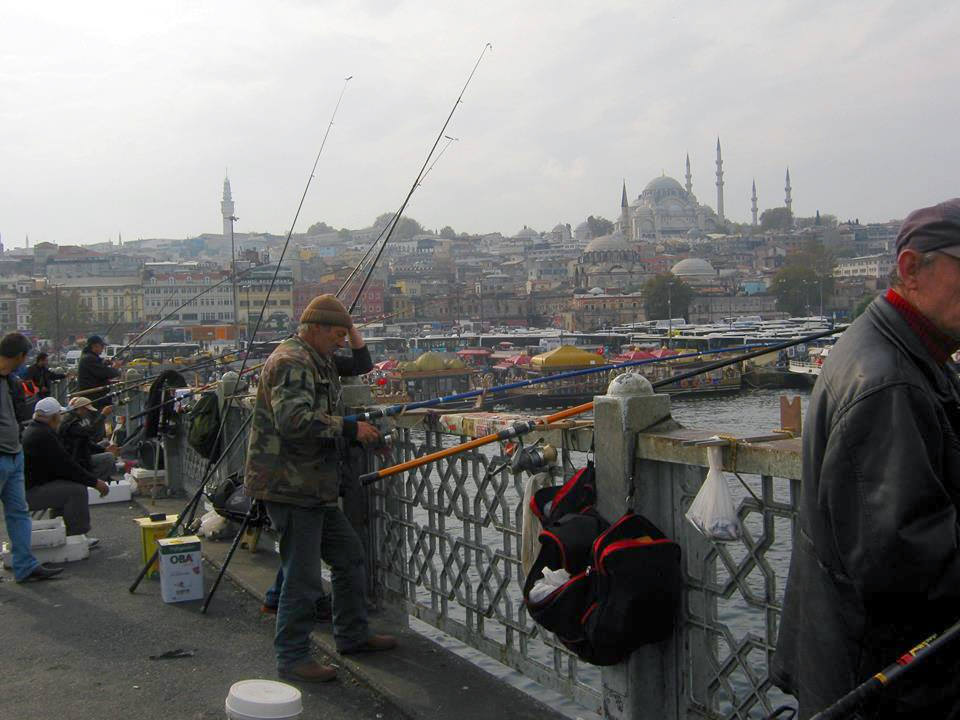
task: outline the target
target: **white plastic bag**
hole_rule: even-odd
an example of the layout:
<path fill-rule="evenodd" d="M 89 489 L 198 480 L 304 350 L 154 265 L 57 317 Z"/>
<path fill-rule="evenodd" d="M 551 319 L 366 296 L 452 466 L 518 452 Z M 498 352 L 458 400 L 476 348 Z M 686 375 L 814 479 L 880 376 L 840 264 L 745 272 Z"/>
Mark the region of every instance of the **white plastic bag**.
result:
<path fill-rule="evenodd" d="M 542 572 L 542 578 L 535 583 L 529 594 L 529 601 L 532 603 L 537 603 L 541 601 L 557 589 L 561 587 L 570 580 L 570 575 L 565 569 L 553 570 L 546 566 Z"/>
<path fill-rule="evenodd" d="M 540 549 L 539 534 L 542 529 L 540 521 L 533 512 L 530 505 L 531 500 L 537 491 L 553 484 L 553 478 L 551 472 L 542 472 L 531 476 L 527 481 L 524 492 L 521 543 L 521 562 L 524 578 L 528 575 L 534 563 Z"/>
<path fill-rule="evenodd" d="M 707 538 L 716 541 L 738 541 L 741 537 L 741 529 L 730 491 L 722 470 L 722 447 L 711 446 L 707 448 L 709 469 L 705 480 L 686 514 L 686 518 Z"/>

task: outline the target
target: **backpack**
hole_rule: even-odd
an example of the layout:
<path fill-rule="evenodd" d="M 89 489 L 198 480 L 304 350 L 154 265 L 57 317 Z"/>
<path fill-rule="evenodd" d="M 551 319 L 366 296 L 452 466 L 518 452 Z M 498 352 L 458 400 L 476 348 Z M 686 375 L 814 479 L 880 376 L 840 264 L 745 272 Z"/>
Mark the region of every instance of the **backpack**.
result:
<path fill-rule="evenodd" d="M 591 461 L 562 486 L 540 489 L 531 500 L 531 509 L 544 523 L 539 538 L 541 549 L 523 586 L 523 598 L 529 614 L 539 625 L 554 633 L 559 641 L 586 663 L 602 666 L 623 662 L 637 647 L 663 640 L 672 634 L 681 600 L 682 582 L 680 548 L 645 517 L 629 510 L 611 526 L 592 509 L 596 501 L 595 469 Z M 547 595 L 534 600 L 531 594 L 545 568 L 566 570 L 570 579 Z"/>
<path fill-rule="evenodd" d="M 187 438 L 188 444 L 206 459 L 212 459 L 218 452 L 221 419 L 220 415 L 219 400 L 215 392 L 204 392 L 189 414 L 189 427 Z"/>

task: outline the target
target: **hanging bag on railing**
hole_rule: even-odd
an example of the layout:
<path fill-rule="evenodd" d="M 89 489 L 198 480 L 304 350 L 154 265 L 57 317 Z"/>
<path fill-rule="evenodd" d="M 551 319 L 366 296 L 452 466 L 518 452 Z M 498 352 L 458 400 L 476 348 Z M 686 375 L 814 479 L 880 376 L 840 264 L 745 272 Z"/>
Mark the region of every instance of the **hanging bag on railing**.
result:
<path fill-rule="evenodd" d="M 586 662 L 597 665 L 610 665 L 620 662 L 640 646 L 665 639 L 672 633 L 676 614 L 680 604 L 682 583 L 679 546 L 642 515 L 629 511 L 610 527 L 593 509 L 596 500 L 592 462 L 560 488 L 545 488 L 534 496 L 531 507 L 545 524 L 540 536 L 541 549 L 526 579 L 523 594 L 529 615 L 540 625 L 555 634 L 560 642 Z M 569 579 L 555 587 L 546 587 L 557 576 L 554 571 L 565 571 Z M 584 512 L 567 512 L 558 518 L 556 512 L 580 507 Z"/>
<path fill-rule="evenodd" d="M 592 653 L 588 660 L 596 665 L 607 665 L 621 662 L 634 650 L 646 644 L 662 641 L 671 635 L 680 603 L 682 583 L 679 545 L 665 536 L 654 524 L 641 515 L 629 511 L 595 540 L 593 551 L 593 574 L 595 578 L 595 600 L 582 616 L 585 637 Z"/>
<path fill-rule="evenodd" d="M 537 491 L 530 500 L 530 508 L 545 527 L 567 514 L 585 512 L 596 504 L 595 466 L 592 460 L 562 485 L 543 488 Z"/>
<path fill-rule="evenodd" d="M 726 478 L 723 474 L 722 446 L 708 446 L 707 451 L 709 469 L 705 480 L 686 514 L 686 518 L 708 539 L 720 542 L 737 541 L 741 536 L 740 524 Z"/>

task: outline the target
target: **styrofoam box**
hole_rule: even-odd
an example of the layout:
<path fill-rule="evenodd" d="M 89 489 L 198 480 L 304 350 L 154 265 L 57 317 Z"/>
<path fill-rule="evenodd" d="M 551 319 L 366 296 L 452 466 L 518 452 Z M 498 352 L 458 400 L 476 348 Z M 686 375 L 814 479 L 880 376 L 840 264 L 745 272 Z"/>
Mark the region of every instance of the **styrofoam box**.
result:
<path fill-rule="evenodd" d="M 31 542 L 31 549 L 34 550 L 41 548 L 54 547 L 64 545 L 66 541 L 66 532 L 64 523 L 61 517 L 51 520 L 37 521 L 33 521 L 32 525 Z"/>
<path fill-rule="evenodd" d="M 65 543 L 60 546 L 54 547 L 31 549 L 32 553 L 40 563 L 64 563 L 78 561 L 89 557 L 89 546 L 86 536 L 82 535 L 68 536 Z M 2 553 L 3 564 L 8 570 L 11 566 L 11 549 L 8 543 L 4 543 Z"/>
<path fill-rule="evenodd" d="M 93 488 L 88 488 L 89 505 L 93 505 L 120 502 L 127 502 L 131 500 L 132 492 L 131 482 L 125 479 L 107 484 L 109 489 L 107 496 L 101 497 L 99 492 Z"/>
<path fill-rule="evenodd" d="M 165 475 L 165 470 L 158 470 L 136 467 L 131 470 L 131 474 L 135 480 L 138 480 L 146 478 L 163 478 Z"/>

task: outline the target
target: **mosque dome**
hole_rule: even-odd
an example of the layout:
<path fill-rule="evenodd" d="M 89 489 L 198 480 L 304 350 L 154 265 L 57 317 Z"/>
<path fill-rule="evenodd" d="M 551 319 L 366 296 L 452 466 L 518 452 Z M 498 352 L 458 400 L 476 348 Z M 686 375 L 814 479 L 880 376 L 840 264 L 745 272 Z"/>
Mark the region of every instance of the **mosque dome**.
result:
<path fill-rule="evenodd" d="M 583 253 L 599 252 L 622 251 L 633 251 L 633 247 L 628 243 L 623 233 L 618 230 L 610 234 L 595 238 L 589 242 Z"/>
<path fill-rule="evenodd" d="M 525 237 L 532 238 L 539 238 L 540 233 L 533 229 L 525 226 L 515 234 L 514 237 L 519 238 Z"/>
<path fill-rule="evenodd" d="M 714 268 L 708 261 L 698 258 L 687 258 L 677 263 L 672 267 L 671 272 L 675 277 L 712 277 L 716 276 L 716 272 Z"/>
<path fill-rule="evenodd" d="M 684 189 L 678 181 L 671 177 L 664 175 L 652 179 L 645 187 L 644 192 L 650 191 L 651 192 L 669 190 L 683 191 Z"/>

